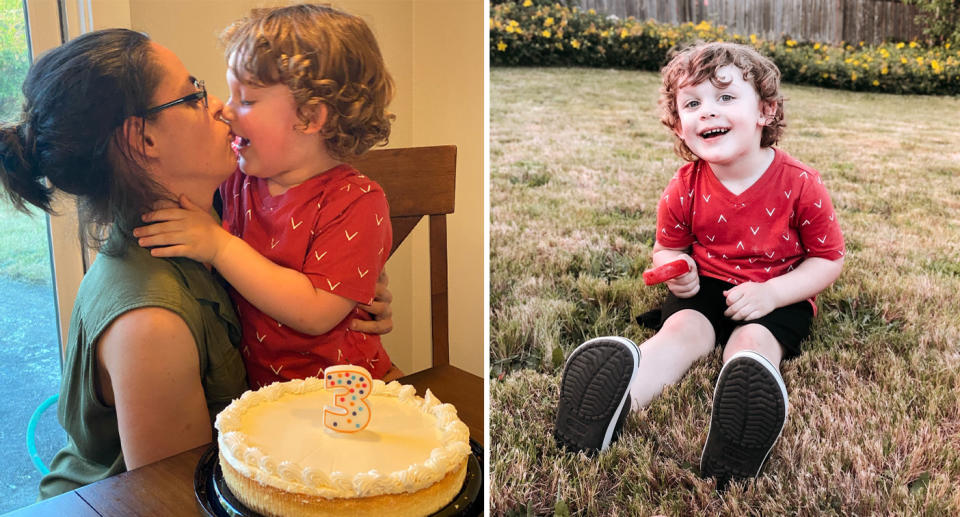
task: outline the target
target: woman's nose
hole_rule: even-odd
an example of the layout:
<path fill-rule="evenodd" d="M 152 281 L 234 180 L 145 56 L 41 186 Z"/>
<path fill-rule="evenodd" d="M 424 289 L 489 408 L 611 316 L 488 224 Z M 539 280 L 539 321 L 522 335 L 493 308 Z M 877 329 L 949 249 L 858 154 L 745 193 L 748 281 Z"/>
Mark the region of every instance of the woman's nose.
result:
<path fill-rule="evenodd" d="M 211 115 L 216 119 L 221 119 L 226 120 L 226 104 L 218 97 L 212 94 L 208 94 L 208 102 Z"/>

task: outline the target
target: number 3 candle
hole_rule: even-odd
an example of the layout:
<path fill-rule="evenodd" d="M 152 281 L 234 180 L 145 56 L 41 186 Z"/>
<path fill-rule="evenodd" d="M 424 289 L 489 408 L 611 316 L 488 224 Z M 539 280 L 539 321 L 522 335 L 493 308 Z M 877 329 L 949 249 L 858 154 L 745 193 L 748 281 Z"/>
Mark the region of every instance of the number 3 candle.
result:
<path fill-rule="evenodd" d="M 372 378 L 368 371 L 362 367 L 353 365 L 338 365 L 329 367 L 324 372 L 326 390 L 332 391 L 334 395 L 334 406 L 325 406 L 323 414 L 323 422 L 325 427 L 338 432 L 351 433 L 363 430 L 369 423 L 371 416 L 370 407 L 365 400 L 369 396 L 372 386 Z"/>

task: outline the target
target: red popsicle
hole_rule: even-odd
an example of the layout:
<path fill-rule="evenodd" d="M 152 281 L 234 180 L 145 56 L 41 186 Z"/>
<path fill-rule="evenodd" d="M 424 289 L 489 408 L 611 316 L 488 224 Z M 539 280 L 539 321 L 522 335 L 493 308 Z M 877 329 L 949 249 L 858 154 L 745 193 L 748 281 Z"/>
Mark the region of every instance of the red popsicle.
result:
<path fill-rule="evenodd" d="M 678 259 L 673 261 L 643 272 L 642 276 L 645 283 L 648 287 L 680 276 L 690 271 L 689 266 L 685 259 Z"/>

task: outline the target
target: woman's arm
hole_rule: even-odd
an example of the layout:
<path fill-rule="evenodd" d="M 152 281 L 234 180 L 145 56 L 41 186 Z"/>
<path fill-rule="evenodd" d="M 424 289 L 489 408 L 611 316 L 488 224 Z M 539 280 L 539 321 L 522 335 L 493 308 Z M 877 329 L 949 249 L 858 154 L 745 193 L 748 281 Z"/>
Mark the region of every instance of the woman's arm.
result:
<path fill-rule="evenodd" d="M 361 309 L 369 313 L 374 318 L 368 321 L 356 318 L 351 321 L 351 330 L 365 333 L 382 335 L 391 332 L 393 328 L 392 317 L 392 293 L 388 287 L 389 279 L 386 271 L 382 271 L 377 281 L 374 301 L 368 305 L 362 304 L 357 304 Z"/>
<path fill-rule="evenodd" d="M 212 429 L 201 381 L 196 343 L 186 323 L 176 314 L 166 309 L 151 307 L 129 311 L 117 318 L 102 335 L 97 344 L 99 391 L 104 402 L 116 408 L 122 450 L 126 467 L 130 470 L 199 446 L 212 441 Z"/>

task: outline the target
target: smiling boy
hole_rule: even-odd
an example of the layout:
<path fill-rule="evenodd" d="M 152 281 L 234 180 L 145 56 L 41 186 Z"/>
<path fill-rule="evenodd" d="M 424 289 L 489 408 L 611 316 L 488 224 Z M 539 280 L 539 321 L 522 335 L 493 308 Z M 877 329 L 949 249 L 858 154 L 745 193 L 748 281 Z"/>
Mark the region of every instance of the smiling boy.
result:
<path fill-rule="evenodd" d="M 688 273 L 667 282 L 669 293 L 662 307 L 659 332 L 638 347 L 625 338 L 597 338 L 584 343 L 571 354 L 564 369 L 555 433 L 559 443 L 573 450 L 604 450 L 620 430 L 629 400 L 634 411 L 644 407 L 667 386 L 678 381 L 695 361 L 708 354 L 716 344 L 724 346 L 722 367 L 714 393 L 713 415 L 701 459 L 701 475 L 717 478 L 717 484 L 757 476 L 785 425 L 789 404 L 779 367 L 781 360 L 799 355 L 816 311 L 814 297 L 840 276 L 845 251 L 843 238 L 829 196 L 818 173 L 773 146 L 783 132 L 783 103 L 776 65 L 749 47 L 724 42 L 695 45 L 678 53 L 662 71 L 661 122 L 674 133 L 676 153 L 691 163 L 682 166 L 666 187 L 658 205 L 657 236 L 653 252 L 654 267 L 682 258 L 691 266 Z"/>

